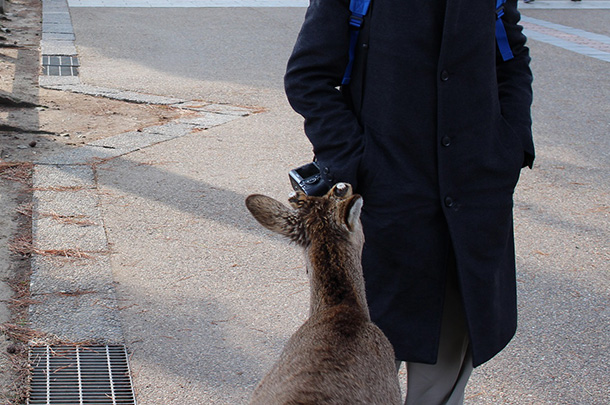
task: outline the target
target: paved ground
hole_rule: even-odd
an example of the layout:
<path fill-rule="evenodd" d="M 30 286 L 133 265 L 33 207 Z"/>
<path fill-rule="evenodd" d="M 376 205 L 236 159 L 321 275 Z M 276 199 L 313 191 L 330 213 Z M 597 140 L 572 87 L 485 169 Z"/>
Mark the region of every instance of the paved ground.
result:
<path fill-rule="evenodd" d="M 124 342 L 130 350 L 134 383 L 140 404 L 245 404 L 253 387 L 306 315 L 308 294 L 301 258 L 296 248 L 262 230 L 248 215 L 242 202 L 249 193 L 260 192 L 284 199 L 288 192 L 287 170 L 311 158 L 300 118 L 289 109 L 281 88 L 283 69 L 303 17 L 303 7 L 250 7 L 166 8 L 87 7 L 83 0 L 70 2 L 76 49 L 81 60 L 80 79 L 59 79 L 57 88 L 137 101 L 144 93 L 159 96 L 148 102 L 169 104 L 186 115 L 180 120 L 142 133 L 132 132 L 40 161 L 36 168 L 34 212 L 68 210 L 64 213 L 90 222 L 57 225 L 43 216 L 34 216 L 35 242 L 50 248 L 86 253 L 58 264 L 34 256 L 33 293 L 52 298 L 32 308 L 33 326 L 76 340 L 88 338 Z M 520 328 L 510 347 L 476 371 L 467 392 L 467 404 L 608 404 L 609 324 L 610 157 L 608 60 L 608 10 L 573 7 L 568 1 L 538 1 L 523 8 L 531 38 L 536 95 L 534 114 L 538 157 L 534 171 L 524 171 L 516 197 L 517 250 L 519 261 Z M 46 40 L 63 39 L 69 45 L 71 35 L 59 35 Z M 547 9 L 549 3 L 578 9 Z"/>

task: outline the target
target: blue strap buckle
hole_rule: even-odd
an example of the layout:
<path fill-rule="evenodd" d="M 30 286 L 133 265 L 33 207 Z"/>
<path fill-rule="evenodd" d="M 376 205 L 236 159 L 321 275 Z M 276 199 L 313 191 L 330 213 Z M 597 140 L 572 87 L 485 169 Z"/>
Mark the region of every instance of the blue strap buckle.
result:
<path fill-rule="evenodd" d="M 352 28 L 356 29 L 360 29 L 362 25 L 364 20 L 363 15 L 361 15 L 353 13 L 350 17 L 349 24 Z"/>
<path fill-rule="evenodd" d="M 504 4 L 502 4 L 496 9 L 496 13 L 497 19 L 500 19 L 504 14 Z"/>

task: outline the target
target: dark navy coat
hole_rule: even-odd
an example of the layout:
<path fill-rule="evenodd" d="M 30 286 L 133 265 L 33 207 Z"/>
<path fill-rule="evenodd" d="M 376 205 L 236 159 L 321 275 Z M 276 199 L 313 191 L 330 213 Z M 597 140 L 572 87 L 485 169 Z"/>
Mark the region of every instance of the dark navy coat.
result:
<path fill-rule="evenodd" d="M 312 0 L 284 77 L 287 96 L 294 109 L 305 117 L 305 129 L 327 182 L 349 181 L 364 198 L 362 218 L 366 237 L 363 260 L 371 316 L 393 343 L 398 360 L 436 363 L 448 259 L 453 245 L 475 366 L 482 364 L 503 349 L 515 333 L 517 320 L 515 262 L 513 231 L 513 193 L 522 167 L 531 166 L 534 158 L 530 109 L 532 98 L 530 60 L 520 25 L 516 0 L 507 0 L 503 21 L 515 58 L 503 63 L 495 42 L 495 0 L 372 0 L 372 10 L 365 23 L 370 31 L 367 47 L 358 47 L 369 51 L 365 62 L 356 66 L 348 98 L 338 88 L 347 63 L 349 0 Z"/>

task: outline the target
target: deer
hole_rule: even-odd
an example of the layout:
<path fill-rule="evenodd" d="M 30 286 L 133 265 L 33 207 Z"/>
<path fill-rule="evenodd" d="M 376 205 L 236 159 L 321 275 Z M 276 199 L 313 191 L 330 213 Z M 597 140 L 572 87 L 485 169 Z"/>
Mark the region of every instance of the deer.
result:
<path fill-rule="evenodd" d="M 291 193 L 289 201 L 291 208 L 270 197 L 258 194 L 249 195 L 246 199 L 246 206 L 255 219 L 266 228 L 282 235 L 303 248 L 310 289 L 309 317 L 289 339 L 276 362 L 255 388 L 249 404 L 254 405 L 325 404 L 401 404 L 401 397 L 393 347 L 385 335 L 371 320 L 365 293 L 365 285 L 361 261 L 364 237 L 360 216 L 363 205 L 362 196 L 354 194 L 351 184 L 338 182 L 323 197 L 309 196 L 300 191 Z"/>

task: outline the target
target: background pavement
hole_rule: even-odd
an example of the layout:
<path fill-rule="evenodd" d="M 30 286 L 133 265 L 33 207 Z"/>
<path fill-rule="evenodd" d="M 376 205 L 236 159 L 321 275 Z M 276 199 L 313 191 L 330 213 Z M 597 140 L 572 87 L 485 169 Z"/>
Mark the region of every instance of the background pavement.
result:
<path fill-rule="evenodd" d="M 95 88 L 116 89 L 173 98 L 172 103 L 188 101 L 244 108 L 248 114 L 232 115 L 226 110 L 210 112 L 229 119 L 192 123 L 170 139 L 129 148 L 98 146 L 115 153 L 75 166 L 73 161 L 52 160 L 38 163 L 38 179 L 58 178 L 52 198 L 35 197 L 35 203 L 77 200 L 67 206 L 84 208 L 97 226 L 85 227 L 96 239 L 80 234 L 62 245 L 98 240 L 102 244 L 81 248 L 99 256 L 86 279 L 100 284 L 83 285 L 75 273 L 69 283 L 70 291 L 91 292 L 63 297 L 64 315 L 78 307 L 81 318 L 62 323 L 50 306 L 34 306 L 32 315 L 47 331 L 55 326 L 43 319 L 54 314 L 66 329 L 53 331 L 74 339 L 93 337 L 124 342 L 130 351 L 134 384 L 139 404 L 245 404 L 255 384 L 274 361 L 286 340 L 307 316 L 308 287 L 299 250 L 259 227 L 244 208 L 244 197 L 257 191 L 284 200 L 290 190 L 287 171 L 311 159 L 311 149 L 302 132 L 302 119 L 289 108 L 282 89 L 283 71 L 306 10 L 286 0 L 283 7 L 253 7 L 253 0 L 238 7 L 187 7 L 183 1 L 174 3 L 181 7 L 105 7 L 98 3 L 72 0 L 70 11 L 80 62 L 80 82 Z M 520 318 L 519 333 L 505 351 L 476 371 L 467 390 L 467 404 L 608 404 L 610 317 L 609 301 L 610 181 L 610 99 L 609 62 L 548 43 L 541 37 L 530 41 L 535 77 L 534 131 L 538 157 L 534 171 L 525 170 L 515 198 Z M 602 52 L 609 33 L 607 9 L 545 9 L 523 6 L 524 16 L 600 35 L 592 39 L 579 32 L 552 31 L 550 35 L 572 41 L 574 35 Z M 33 283 L 57 290 L 67 274 L 60 272 L 43 277 L 34 268 Z M 95 311 L 105 309 L 99 329 L 83 327 L 94 323 Z M 537 1 L 533 4 L 553 3 L 570 8 L 568 1 Z M 39 241 L 43 241 L 48 228 L 39 228 Z"/>

